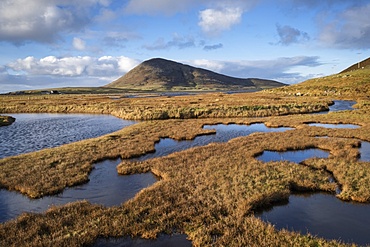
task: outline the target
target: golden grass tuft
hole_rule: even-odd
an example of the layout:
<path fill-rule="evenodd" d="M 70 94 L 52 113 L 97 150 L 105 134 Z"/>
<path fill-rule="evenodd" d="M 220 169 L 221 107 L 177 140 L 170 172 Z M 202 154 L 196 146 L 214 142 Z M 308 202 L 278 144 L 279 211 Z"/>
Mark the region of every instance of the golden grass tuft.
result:
<path fill-rule="evenodd" d="M 3 126 L 7 126 L 12 124 L 15 120 L 15 118 L 8 116 L 1 116 L 0 114 L 0 127 Z"/>

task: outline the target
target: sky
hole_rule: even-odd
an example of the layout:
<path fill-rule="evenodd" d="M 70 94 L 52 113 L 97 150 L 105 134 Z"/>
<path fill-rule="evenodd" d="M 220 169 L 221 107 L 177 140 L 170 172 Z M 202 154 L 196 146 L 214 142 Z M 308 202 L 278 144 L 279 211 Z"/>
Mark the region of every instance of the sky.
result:
<path fill-rule="evenodd" d="M 234 77 L 271 79 L 290 84 L 298 83 L 308 79 L 337 73 L 353 64 L 370 57 L 370 0 L 78 0 L 0 0 L 0 93 L 25 90 L 73 86 L 78 87 L 105 85 L 120 77 L 142 62 L 149 59 L 159 57 L 207 69 Z"/>

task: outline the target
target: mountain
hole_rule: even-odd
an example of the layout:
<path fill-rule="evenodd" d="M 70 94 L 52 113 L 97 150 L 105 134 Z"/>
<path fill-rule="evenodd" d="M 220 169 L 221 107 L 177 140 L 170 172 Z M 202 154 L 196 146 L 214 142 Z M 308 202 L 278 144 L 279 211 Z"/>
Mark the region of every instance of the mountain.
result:
<path fill-rule="evenodd" d="M 356 70 L 361 69 L 370 68 L 370 57 L 362 61 L 360 61 L 354 64 L 342 71 L 339 73 L 345 73 Z"/>
<path fill-rule="evenodd" d="M 248 90 L 252 89 L 255 90 L 285 86 L 285 84 L 276 81 L 254 78 L 243 79 L 231 77 L 217 73 L 204 69 L 194 67 L 165 59 L 156 58 L 145 61 L 118 79 L 107 85 L 104 87 L 117 88 L 166 91 L 169 90 Z"/>

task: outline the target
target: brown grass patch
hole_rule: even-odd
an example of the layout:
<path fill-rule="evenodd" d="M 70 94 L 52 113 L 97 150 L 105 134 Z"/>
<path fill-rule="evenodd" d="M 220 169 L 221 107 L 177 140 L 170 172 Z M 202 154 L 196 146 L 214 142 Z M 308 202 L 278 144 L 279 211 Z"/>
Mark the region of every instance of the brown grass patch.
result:
<path fill-rule="evenodd" d="M 15 120 L 15 118 L 8 116 L 1 116 L 0 114 L 0 127 L 2 126 L 6 126 L 12 124 Z"/>

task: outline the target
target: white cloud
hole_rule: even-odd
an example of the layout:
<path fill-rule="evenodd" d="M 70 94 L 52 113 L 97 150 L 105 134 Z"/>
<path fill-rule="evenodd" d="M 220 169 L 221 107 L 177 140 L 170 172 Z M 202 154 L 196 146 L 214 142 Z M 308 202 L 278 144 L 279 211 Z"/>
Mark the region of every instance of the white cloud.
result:
<path fill-rule="evenodd" d="M 54 56 L 49 56 L 39 59 L 30 56 L 23 59 L 18 59 L 14 62 L 8 64 L 6 68 L 18 73 L 26 74 L 31 76 L 36 75 L 41 75 L 61 77 L 115 77 L 120 76 L 136 66 L 140 62 L 137 60 L 122 56 L 116 57 L 109 56 L 97 57 L 84 56 L 66 57 L 59 58 Z"/>
<path fill-rule="evenodd" d="M 319 38 L 321 42 L 328 46 L 340 48 L 351 49 L 366 49 L 370 48 L 370 4 L 361 6 L 357 6 L 349 8 L 337 15 L 331 21 L 326 21 L 326 18 L 321 19 L 319 25 L 321 28 L 321 30 Z"/>
<path fill-rule="evenodd" d="M 157 1 L 149 0 L 130 0 L 125 8 L 126 13 L 133 14 L 158 15 L 172 15 L 181 12 L 185 12 L 189 9 L 196 6 L 206 6 L 209 8 L 227 8 L 225 7 L 234 8 L 240 8 L 245 10 L 253 6 L 261 0 L 175 0 L 155 0 Z"/>
<path fill-rule="evenodd" d="M 229 29 L 236 24 L 240 23 L 242 17 L 243 11 L 241 8 L 237 7 L 232 8 L 228 6 L 227 8 L 217 9 L 207 9 L 199 12 L 199 25 L 205 33 L 212 35 L 217 35 L 224 31 Z"/>
<path fill-rule="evenodd" d="M 103 0 L 86 0 L 82 1 L 62 0 L 14 0 L 10 1 L 0 1 L 0 41 L 7 41 L 17 45 L 21 45 L 30 41 L 34 41 L 44 43 L 52 43 L 59 39 L 62 32 L 72 32 L 81 30 L 91 21 L 93 12 L 89 11 L 94 5 L 108 6 L 111 1 Z"/>
<path fill-rule="evenodd" d="M 301 81 L 307 78 L 307 75 L 297 73 L 289 72 L 292 69 L 299 66 L 308 67 L 313 67 L 320 66 L 319 57 L 315 56 L 298 56 L 294 57 L 284 57 L 268 60 L 249 60 L 227 61 L 217 61 L 204 59 L 188 61 L 188 63 L 194 66 L 211 70 L 220 73 L 235 77 L 246 78 L 261 78 L 277 80 L 286 83 L 292 83 Z"/>
<path fill-rule="evenodd" d="M 79 38 L 74 37 L 73 40 L 73 47 L 78 50 L 85 50 L 86 46 L 86 42 L 83 40 Z"/>
<path fill-rule="evenodd" d="M 23 59 L 19 59 L 4 66 L 0 66 L 0 85 L 1 83 L 0 93 L 12 91 L 34 89 L 59 87 L 74 86 L 101 86 L 109 83 L 126 73 L 140 63 L 140 61 L 132 58 L 121 56 L 114 57 L 112 56 L 92 57 L 88 56 L 64 57 L 47 56 L 40 59 L 30 56 Z"/>

